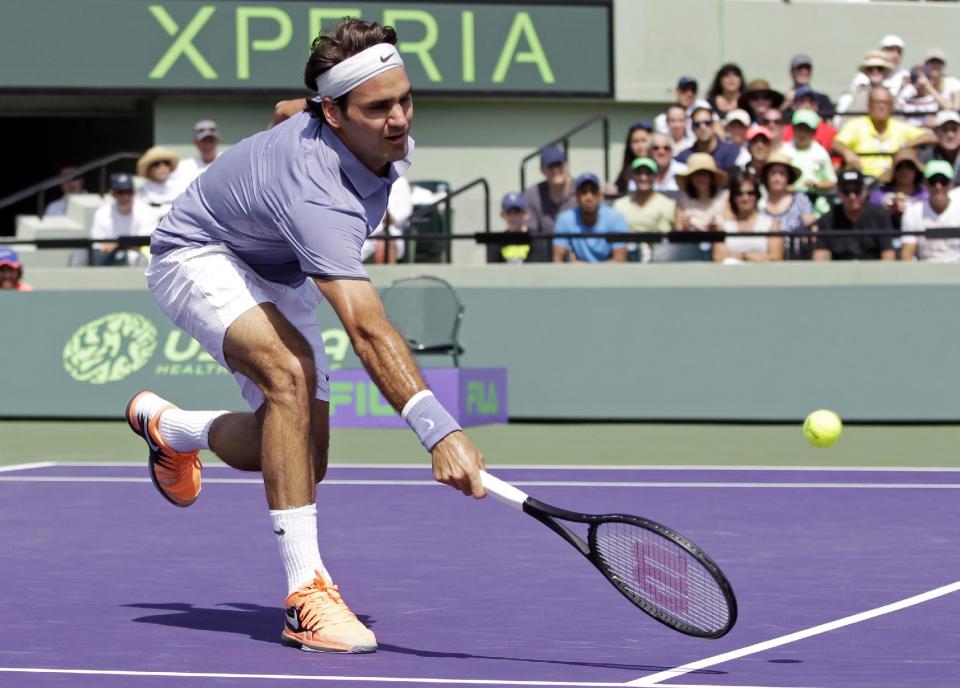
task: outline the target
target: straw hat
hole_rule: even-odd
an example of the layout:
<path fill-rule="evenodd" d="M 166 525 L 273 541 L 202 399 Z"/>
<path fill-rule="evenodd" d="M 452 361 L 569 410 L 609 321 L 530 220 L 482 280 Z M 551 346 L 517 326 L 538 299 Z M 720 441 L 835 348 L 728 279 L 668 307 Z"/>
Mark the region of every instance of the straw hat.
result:
<path fill-rule="evenodd" d="M 161 161 L 169 161 L 171 164 L 171 172 L 176 170 L 180 159 L 178 154 L 172 149 L 161 146 L 153 146 L 146 151 L 139 159 L 136 166 L 137 174 L 141 177 L 147 177 L 147 172 L 150 166 L 155 163 Z"/>
<path fill-rule="evenodd" d="M 749 111 L 748 103 L 749 99 L 752 95 L 763 94 L 772 100 L 771 108 L 779 108 L 784 100 L 784 95 L 770 87 L 769 82 L 763 79 L 757 79 L 750 82 L 744 92 L 740 97 L 738 103 L 738 107 Z"/>
<path fill-rule="evenodd" d="M 727 179 L 726 173 L 717 169 L 714 158 L 709 153 L 692 153 L 687 160 L 687 172 L 675 175 L 675 179 L 680 189 L 688 194 L 688 181 L 693 174 L 697 172 L 704 171 L 710 172 L 713 176 L 715 185 L 721 187 L 726 183 Z"/>
<path fill-rule="evenodd" d="M 893 181 L 896 169 L 900 164 L 905 162 L 913 166 L 916 170 L 918 174 L 918 180 L 923 177 L 924 169 L 920 161 L 916 152 L 913 148 L 903 148 L 894 155 L 892 164 L 888 170 L 878 178 L 881 184 L 889 184 Z"/>
<path fill-rule="evenodd" d="M 864 58 L 859 67 L 860 71 L 865 73 L 868 68 L 873 67 L 880 67 L 884 69 L 888 72 L 892 71 L 893 67 L 886 57 L 884 53 L 880 51 L 870 51 L 865 54 Z"/>
<path fill-rule="evenodd" d="M 792 164 L 792 160 L 779 151 L 775 151 L 769 156 L 764 165 L 762 175 L 762 181 L 766 186 L 766 179 L 770 170 L 773 165 L 782 165 L 786 167 L 788 172 L 788 178 L 789 184 L 793 184 L 799 179 L 802 174 L 801 170 Z"/>

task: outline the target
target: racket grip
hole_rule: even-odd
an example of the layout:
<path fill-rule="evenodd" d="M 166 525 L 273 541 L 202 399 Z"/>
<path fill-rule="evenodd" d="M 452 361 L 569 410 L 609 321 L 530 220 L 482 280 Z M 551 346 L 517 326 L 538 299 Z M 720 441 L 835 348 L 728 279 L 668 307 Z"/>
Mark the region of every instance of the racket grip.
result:
<path fill-rule="evenodd" d="M 482 483 L 487 493 L 504 503 L 522 511 L 522 507 L 528 496 L 527 494 L 515 487 L 483 470 L 480 473 Z"/>

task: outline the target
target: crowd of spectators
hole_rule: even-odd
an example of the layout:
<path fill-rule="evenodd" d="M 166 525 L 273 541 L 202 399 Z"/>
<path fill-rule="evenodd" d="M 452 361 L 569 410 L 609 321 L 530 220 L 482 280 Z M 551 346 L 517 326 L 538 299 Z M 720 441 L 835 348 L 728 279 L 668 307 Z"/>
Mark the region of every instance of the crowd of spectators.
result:
<path fill-rule="evenodd" d="M 503 208 L 510 232 L 594 234 L 619 231 L 650 232 L 722 230 L 730 233 L 763 235 L 730 237 L 712 248 L 712 259 L 724 263 L 790 260 L 900 259 L 960 262 L 960 240 L 882 237 L 875 234 L 895 230 L 919 232 L 929 228 L 960 228 L 960 191 L 953 191 L 960 174 L 960 80 L 946 74 L 946 57 L 941 49 L 928 49 L 923 64 L 908 68 L 902 64 L 905 43 L 899 36 L 889 35 L 863 57 L 846 91 L 835 101 L 813 86 L 814 64 L 809 55 L 797 54 L 788 65 L 792 86 L 785 92 L 774 90 L 765 78 L 747 79 L 738 64 L 722 64 L 704 95 L 694 77 L 681 76 L 676 83 L 674 102 L 652 120 L 634 123 L 627 129 L 622 162 L 614 180 L 601 188 L 594 174 L 580 170 L 575 182 L 563 149 L 549 146 L 539 154 L 543 181 L 523 191 L 524 208 Z M 646 261 L 654 255 L 649 244 L 580 237 L 553 240 L 553 250 L 519 254 L 513 246 L 502 254 L 491 251 L 490 260 L 595 262 Z M 862 236 L 791 237 L 791 233 L 819 233 L 834 230 L 864 231 Z M 522 210 L 524 222 L 511 221 L 508 214 Z"/>

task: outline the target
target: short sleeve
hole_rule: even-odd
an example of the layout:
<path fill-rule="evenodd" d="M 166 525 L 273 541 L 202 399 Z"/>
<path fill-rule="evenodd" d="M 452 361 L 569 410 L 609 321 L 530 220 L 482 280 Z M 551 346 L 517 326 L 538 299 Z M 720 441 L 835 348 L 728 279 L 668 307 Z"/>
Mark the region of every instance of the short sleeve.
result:
<path fill-rule="evenodd" d="M 609 232 L 616 232 L 627 233 L 630 231 L 627 221 L 623 214 L 614 208 L 609 208 Z M 622 242 L 612 242 L 611 246 L 615 249 L 627 247 L 627 244 Z"/>
<path fill-rule="evenodd" d="M 836 136 L 834 140 L 839 142 L 850 148 L 856 148 L 856 143 L 859 138 L 860 121 L 856 119 L 852 119 L 844 124 Z"/>
<path fill-rule="evenodd" d="M 111 204 L 105 203 L 95 211 L 90 232 L 90 239 L 111 239 L 116 238 L 116 234 L 110 220 L 112 207 Z"/>
<path fill-rule="evenodd" d="M 903 213 L 901 221 L 901 229 L 906 232 L 919 232 L 925 229 L 922 216 L 923 207 L 923 203 L 911 203 Z M 917 244 L 917 236 L 906 234 L 902 236 L 903 244 Z"/>
<path fill-rule="evenodd" d="M 554 227 L 554 233 L 572 233 L 576 232 L 576 228 L 573 223 L 573 211 L 563 211 L 557 217 Z M 554 238 L 553 243 L 554 247 L 558 247 L 566 249 L 571 249 L 570 239 L 564 238 Z"/>
<path fill-rule="evenodd" d="M 282 234 L 296 255 L 303 272 L 309 276 L 330 279 L 369 279 L 362 265 L 361 250 L 367 235 L 366 222 L 359 213 L 321 206 L 315 203 L 305 201 L 296 204 L 289 210 L 287 219 L 278 223 Z"/>

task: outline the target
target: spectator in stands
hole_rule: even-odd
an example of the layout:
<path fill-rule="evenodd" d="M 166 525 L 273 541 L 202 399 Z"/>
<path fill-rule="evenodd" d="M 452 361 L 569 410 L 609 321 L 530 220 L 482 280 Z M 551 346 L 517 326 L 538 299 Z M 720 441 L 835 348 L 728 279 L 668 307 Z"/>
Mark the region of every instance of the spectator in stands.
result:
<path fill-rule="evenodd" d="M 537 262 L 551 262 L 550 241 L 532 241 L 522 240 L 516 244 L 490 244 L 487 248 L 487 262 L 517 264 Z M 517 193 L 508 193 L 503 198 L 501 216 L 506 224 L 506 232 L 528 236 L 532 234 L 527 224 L 530 215 L 527 198 L 523 194 Z"/>
<path fill-rule="evenodd" d="M 172 176 L 172 181 L 180 187 L 181 191 L 186 189 L 193 180 L 205 171 L 219 155 L 218 148 L 220 137 L 217 124 L 214 120 L 201 120 L 194 125 L 193 138 L 198 154 L 194 157 L 181 160 Z"/>
<path fill-rule="evenodd" d="M 910 205 L 903 215 L 902 224 L 903 231 L 922 232 L 931 229 L 947 228 L 954 229 L 960 227 L 960 199 L 952 198 L 950 191 L 954 188 L 955 170 L 951 164 L 943 160 L 932 160 L 924 167 L 924 178 L 928 193 L 928 198 L 922 202 Z M 950 238 L 940 239 L 918 236 L 904 235 L 901 259 L 907 261 L 918 258 L 922 261 L 941 263 L 960 263 L 960 238 Z"/>
<path fill-rule="evenodd" d="M 892 231 L 890 217 L 883 209 L 867 202 L 867 188 L 862 174 L 856 170 L 846 170 L 839 176 L 838 187 L 841 204 L 837 205 L 819 221 L 820 235 L 815 239 L 814 261 L 839 260 L 895 260 L 895 252 L 891 236 L 828 237 L 821 233 L 836 230 L 864 230 L 876 232 Z"/>
<path fill-rule="evenodd" d="M 16 252 L 10 248 L 0 246 L 0 290 L 33 291 L 34 288 L 22 281 L 23 273 L 23 267 Z"/>
<path fill-rule="evenodd" d="M 935 122 L 935 130 L 938 141 L 935 145 L 921 150 L 920 157 L 923 162 L 937 159 L 946 161 L 952 165 L 956 172 L 955 177 L 960 179 L 960 141 L 960 115 L 954 110 L 945 110 L 938 113 Z"/>
<path fill-rule="evenodd" d="M 860 65 L 858 74 L 854 77 L 848 90 L 838 100 L 836 110 L 838 114 L 849 112 L 858 114 L 867 110 L 872 89 L 884 86 L 893 69 L 885 54 L 879 51 L 872 51 L 867 53 Z M 888 88 L 888 92 L 892 95 L 892 91 Z"/>
<path fill-rule="evenodd" d="M 806 194 L 793 192 L 790 187 L 801 177 L 801 171 L 779 150 L 769 156 L 763 168 L 761 181 L 766 190 L 765 211 L 781 232 L 790 233 L 805 229 L 817 219 L 811 202 Z M 802 239 L 792 243 L 794 257 L 801 258 L 809 257 L 810 244 Z"/>
<path fill-rule="evenodd" d="M 828 122 L 824 118 L 829 116 L 820 111 L 821 104 L 817 99 L 814 91 L 810 87 L 800 86 L 794 93 L 794 112 L 803 109 L 812 111 L 819 116 L 820 122 L 814 135 L 814 140 L 829 152 L 831 150 L 833 141 L 837 133 L 836 129 Z M 784 126 L 783 138 L 784 142 L 790 142 L 793 138 L 793 123 Z"/>
<path fill-rule="evenodd" d="M 898 96 L 901 89 L 909 82 L 909 71 L 901 67 L 902 58 L 905 48 L 905 43 L 902 38 L 896 35 L 887 35 L 881 40 L 880 49 L 893 69 L 884 84 L 894 97 Z"/>
<path fill-rule="evenodd" d="M 838 180 L 828 151 L 815 140 L 815 134 L 821 123 L 820 117 L 811 109 L 799 109 L 794 113 L 791 125 L 792 140 L 781 147 L 781 151 L 801 173 L 794 185 L 794 190 L 803 193 L 829 193 L 835 189 Z M 828 210 L 824 207 L 823 212 Z"/>
<path fill-rule="evenodd" d="M 932 84 L 927 75 L 926 67 L 918 66 L 909 71 L 909 83 L 901 90 L 896 102 L 896 109 L 906 121 L 917 126 L 933 126 L 936 114 L 942 109 L 951 110 L 951 104 Z"/>
<path fill-rule="evenodd" d="M 744 79 L 742 71 L 739 66 L 733 63 L 728 63 L 721 66 L 715 75 L 707 96 L 707 101 L 715 112 L 722 116 L 732 110 L 742 106 L 738 105 L 743 92 Z"/>
<path fill-rule="evenodd" d="M 758 123 L 766 127 L 771 132 L 771 147 L 775 150 L 779 148 L 783 143 L 784 129 L 784 119 L 781 110 L 777 108 L 769 108 Z"/>
<path fill-rule="evenodd" d="M 666 114 L 667 131 L 665 132 L 670 138 L 673 155 L 677 154 L 693 145 L 696 139 L 692 132 L 689 122 L 689 117 L 685 108 L 681 104 L 677 103 L 668 107 Z"/>
<path fill-rule="evenodd" d="M 632 162 L 632 175 L 635 189 L 631 195 L 618 198 L 612 206 L 624 217 L 630 230 L 637 232 L 649 232 L 654 231 L 667 232 L 672 230 L 675 217 L 675 202 L 666 196 L 654 190 L 653 183 L 656 175 L 659 171 L 659 165 L 652 157 L 640 157 Z"/>
<path fill-rule="evenodd" d="M 727 174 L 718 168 L 713 157 L 706 153 L 697 152 L 690 155 L 687 161 L 688 172 L 675 176 L 682 192 L 676 203 L 676 216 L 674 224 L 677 230 L 719 230 L 723 225 L 729 193 L 725 189 Z"/>
<path fill-rule="evenodd" d="M 66 214 L 68 196 L 74 194 L 79 194 L 84 192 L 84 180 L 82 175 L 75 175 L 60 184 L 60 188 L 62 193 L 61 197 L 49 203 L 44 210 L 44 215 L 61 216 Z M 64 176 L 73 174 L 76 168 L 69 165 L 62 167 L 59 171 L 59 176 Z"/>
<path fill-rule="evenodd" d="M 560 212 L 576 207 L 576 200 L 574 196 L 573 181 L 569 173 L 569 168 L 564 150 L 553 145 L 540 151 L 540 168 L 545 180 L 525 190 L 531 215 L 529 222 L 532 228 L 544 233 L 553 233 L 556 219 Z"/>
<path fill-rule="evenodd" d="M 735 163 L 736 167 L 741 169 L 750 161 L 750 154 L 747 149 L 746 138 L 746 133 L 751 124 L 750 117 L 746 111 L 739 109 L 734 109 L 727 113 L 723 120 L 723 124 L 727 142 L 737 147 L 739 153 Z"/>
<path fill-rule="evenodd" d="M 573 233 L 585 235 L 600 233 L 628 233 L 629 229 L 625 219 L 619 212 L 604 204 L 600 181 L 596 175 L 588 173 L 578 176 L 574 185 L 577 207 L 563 211 L 558 215 L 554 229 L 555 233 Z M 559 238 L 554 240 L 553 254 L 555 262 L 564 262 L 569 255 L 570 262 L 576 263 L 625 262 L 627 258 L 627 247 L 625 243 L 608 241 L 607 239 L 585 236 L 582 238 Z"/>
<path fill-rule="evenodd" d="M 652 128 L 649 122 L 644 121 L 630 125 L 625 142 L 622 166 L 617 178 L 608 191 L 612 195 L 621 195 L 627 193 L 629 189 L 629 183 L 633 177 L 631 163 L 640 156 L 650 156 L 650 141 Z"/>
<path fill-rule="evenodd" d="M 108 202 L 98 208 L 94 214 L 90 235 L 91 239 L 102 241 L 97 247 L 101 255 L 99 263 L 113 265 L 132 265 L 145 264 L 144 253 L 134 249 L 118 251 L 118 244 L 114 240 L 122 236 L 150 236 L 158 223 L 156 211 L 149 205 L 137 198 L 133 177 L 125 173 L 114 173 L 109 178 L 109 190 L 114 202 Z"/>
<path fill-rule="evenodd" d="M 679 190 L 675 177 L 686 170 L 686 165 L 674 159 L 672 146 L 669 137 L 656 131 L 651 137 L 650 148 L 650 154 L 658 166 L 658 171 L 654 177 L 653 184 L 654 191 L 675 195 Z"/>
<path fill-rule="evenodd" d="M 904 148 L 895 154 L 891 168 L 879 178 L 880 186 L 872 191 L 868 198 L 869 202 L 883 208 L 890 215 L 893 227 L 899 230 L 903 213 L 910 204 L 927 199 L 927 191 L 923 184 L 923 167 L 914 149 Z"/>
<path fill-rule="evenodd" d="M 387 211 L 377 227 L 369 236 L 382 236 L 385 231 L 391 236 L 402 237 L 408 227 L 413 210 L 412 188 L 408 180 L 404 177 L 399 177 L 391 186 L 388 198 Z M 369 238 L 364 241 L 361 250 L 361 259 L 364 263 L 372 258 L 375 264 L 394 264 L 403 258 L 405 254 L 405 242 L 401 239 L 389 241 Z"/>
<path fill-rule="evenodd" d="M 889 91 L 882 87 L 874 87 L 870 93 L 867 116 L 855 117 L 846 122 L 835 138 L 832 146 L 834 151 L 843 157 L 846 166 L 862 171 L 866 177 L 878 178 L 891 166 L 892 154 L 902 147 L 915 147 L 937 142 L 935 134 L 892 117 L 893 99 Z M 864 153 L 881 154 L 877 155 L 859 155 Z"/>
<path fill-rule="evenodd" d="M 183 191 L 182 187 L 171 178 L 179 164 L 179 155 L 171 149 L 161 146 L 154 146 L 147 150 L 137 162 L 137 174 L 146 180 L 141 189 L 141 197 L 143 201 L 155 209 L 157 218 L 161 218 L 169 211 L 173 201 Z"/>
<path fill-rule="evenodd" d="M 682 76 L 678 81 L 675 88 L 675 104 L 679 106 L 683 109 L 684 118 L 688 118 L 690 110 L 697 99 L 698 89 L 698 82 L 693 77 L 687 76 Z M 657 116 L 654 120 L 653 126 L 655 131 L 659 131 L 663 133 L 669 133 L 667 118 L 669 111 Z"/>
<path fill-rule="evenodd" d="M 762 174 L 764 166 L 771 152 L 771 135 L 769 131 L 766 127 L 757 125 L 751 125 L 746 134 L 745 138 L 747 142 L 747 149 L 750 156 L 748 161 L 741 169 L 748 174 L 759 178 Z"/>
<path fill-rule="evenodd" d="M 697 141 L 689 148 L 681 152 L 676 158 L 679 162 L 687 163 L 690 156 L 696 153 L 709 153 L 714 159 L 718 167 L 725 172 L 734 168 L 739 154 L 737 147 L 725 142 L 721 141 L 716 131 L 716 120 L 714 112 L 704 103 L 695 108 L 691 116 L 691 123 Z"/>
<path fill-rule="evenodd" d="M 751 232 L 764 233 L 779 231 L 776 224 L 767 214 L 759 212 L 758 205 L 760 195 L 759 186 L 753 177 L 745 175 L 738 175 L 731 181 L 729 202 L 733 217 L 724 221 L 723 228 L 726 232 L 747 233 Z M 783 259 L 784 251 L 784 243 L 781 237 L 730 237 L 713 245 L 713 261 L 724 263 L 734 263 L 779 261 Z"/>
<path fill-rule="evenodd" d="M 957 78 L 945 75 L 944 71 L 945 65 L 945 54 L 940 48 L 931 48 L 926 54 L 924 66 L 926 75 L 933 88 L 946 99 L 948 106 L 943 109 L 954 110 L 960 109 L 960 82 Z"/>
<path fill-rule="evenodd" d="M 767 81 L 762 79 L 758 79 L 750 82 L 746 90 L 741 96 L 739 102 L 739 107 L 745 110 L 751 115 L 752 121 L 762 124 L 768 110 L 779 108 L 783 102 L 784 98 L 783 94 L 772 89 Z"/>
<path fill-rule="evenodd" d="M 798 97 L 797 93 L 801 88 L 810 93 L 817 103 L 817 107 L 813 109 L 826 118 L 832 117 L 834 113 L 834 105 L 827 95 L 814 90 L 811 84 L 813 66 L 811 56 L 804 54 L 797 54 L 791 59 L 790 72 L 793 86 L 785 95 L 785 99 L 782 107 L 785 120 L 792 119 L 793 112 L 800 107 L 808 107 L 804 105 L 797 105 Z"/>

